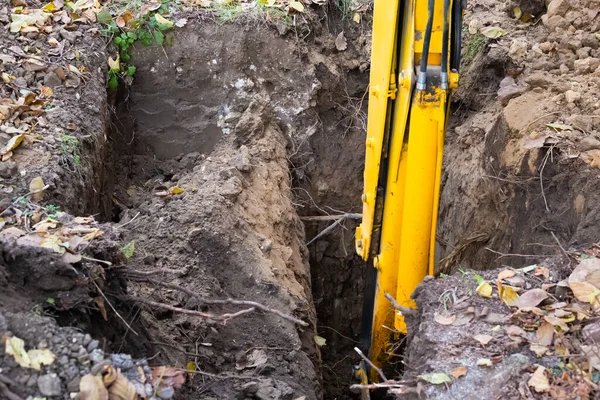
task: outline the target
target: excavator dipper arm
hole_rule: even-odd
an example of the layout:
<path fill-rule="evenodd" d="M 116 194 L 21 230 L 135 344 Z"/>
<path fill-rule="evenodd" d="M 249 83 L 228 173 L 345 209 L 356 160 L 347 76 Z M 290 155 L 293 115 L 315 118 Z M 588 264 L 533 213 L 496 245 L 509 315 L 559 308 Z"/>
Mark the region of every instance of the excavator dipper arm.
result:
<path fill-rule="evenodd" d="M 459 0 L 375 0 L 374 10 L 368 117 L 365 160 L 362 222 L 356 231 L 356 251 L 368 264 L 368 274 L 364 304 L 360 346 L 377 367 L 383 366 L 391 355 L 390 348 L 401 333 L 407 333 L 403 316 L 396 312 L 384 295 L 389 294 L 402 306 L 412 308 L 416 306 L 409 296 L 426 275 L 434 274 L 434 250 L 443 149 L 451 88 L 457 87 L 462 17 L 462 5 Z M 378 381 L 377 373 L 363 365 L 358 372 L 363 378 Z"/>

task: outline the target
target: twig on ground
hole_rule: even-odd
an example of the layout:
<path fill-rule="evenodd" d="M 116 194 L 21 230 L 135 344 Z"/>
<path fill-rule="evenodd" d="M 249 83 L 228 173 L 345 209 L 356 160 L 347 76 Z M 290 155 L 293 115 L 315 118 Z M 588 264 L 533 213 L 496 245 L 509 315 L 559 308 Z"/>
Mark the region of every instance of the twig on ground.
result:
<path fill-rule="evenodd" d="M 337 215 L 334 217 L 338 217 L 335 221 L 322 231 L 318 234 L 306 244 L 307 246 L 311 244 L 331 231 L 338 225 L 342 223 L 344 221 L 349 218 L 356 218 L 356 214 L 343 214 L 341 215 Z"/>
<path fill-rule="evenodd" d="M 347 214 L 337 215 L 315 216 L 302 216 L 299 218 L 303 221 L 332 221 L 344 218 L 353 219 L 360 219 L 362 218 L 362 214 L 358 213 L 345 213 Z"/>
<path fill-rule="evenodd" d="M 0 211 L 0 216 L 3 216 L 6 212 L 17 204 L 24 198 L 25 198 L 30 195 L 42 192 L 50 187 L 50 185 L 46 185 L 40 189 L 33 190 L 29 192 L 24 195 L 20 196 L 12 203 L 1 212 Z"/>
<path fill-rule="evenodd" d="M 388 380 L 381 369 L 374 365 L 363 353 L 358 347 L 354 347 L 354 349 L 365 362 L 366 362 L 377 372 L 384 382 L 388 382 Z"/>
<path fill-rule="evenodd" d="M 541 255 L 526 254 L 506 253 L 499 252 L 486 247 L 485 250 L 489 251 L 495 254 L 497 254 L 501 257 L 496 258 L 498 259 L 511 256 L 517 257 L 534 258 L 538 258 L 551 257 L 554 255 L 550 254 L 546 255 L 540 254 Z"/>
<path fill-rule="evenodd" d="M 401 305 L 388 293 L 385 293 L 384 295 L 386 299 L 390 302 L 395 309 L 401 312 L 403 316 L 412 315 L 416 315 L 417 311 L 413 309 L 408 308 Z"/>
<path fill-rule="evenodd" d="M 567 259 L 569 263 L 570 265 L 571 263 L 571 258 L 570 258 L 568 253 L 562 245 L 557 237 L 553 231 L 551 231 L 551 234 L 556 242 L 558 246 L 563 254 Z"/>
<path fill-rule="evenodd" d="M 95 281 L 90 277 L 90 280 L 94 285 L 100 294 L 108 304 L 118 317 L 126 326 L 129 330 L 130 330 L 137 336 L 138 334 L 127 322 L 119 313 L 108 299 Z"/>
<path fill-rule="evenodd" d="M 555 146 L 554 144 L 546 153 L 543 159 L 541 167 L 539 177 L 540 175 L 540 184 L 541 194 L 544 201 L 545 207 L 547 212 L 551 211 L 549 208 L 545 194 L 543 182 L 543 171 L 550 156 Z"/>
<path fill-rule="evenodd" d="M 100 263 L 104 264 L 108 266 L 112 266 L 113 265 L 111 262 L 90 257 L 83 255 L 81 257 L 86 260 Z"/>
<path fill-rule="evenodd" d="M 176 370 L 178 370 L 182 371 L 186 373 L 198 374 L 218 379 L 256 379 L 256 378 L 252 376 L 248 376 L 233 374 L 228 374 L 220 375 L 207 372 L 199 370 L 200 369 L 193 370 L 189 370 L 180 368 Z"/>
<path fill-rule="evenodd" d="M 116 229 L 121 228 L 133 222 L 140 214 L 140 212 L 138 212 L 132 219 L 120 225 L 118 225 L 115 227 Z"/>
<path fill-rule="evenodd" d="M 4 382 L 0 381 L 0 392 L 6 399 L 11 400 L 23 400 L 21 397 L 11 391 L 8 387 Z"/>
<path fill-rule="evenodd" d="M 207 299 L 188 289 L 178 285 L 154 280 L 148 278 L 144 278 L 145 281 L 167 288 L 178 290 L 192 297 L 199 299 L 205 304 L 218 305 L 232 304 L 233 305 L 248 306 L 259 310 L 277 315 L 282 318 L 290 321 L 302 326 L 308 326 L 309 324 L 301 320 L 277 310 L 270 308 L 263 304 L 257 302 L 244 300 L 237 300 L 229 298 L 227 299 Z"/>
<path fill-rule="evenodd" d="M 354 384 L 350 386 L 350 389 L 367 389 L 371 390 L 381 388 L 404 388 L 408 386 L 403 382 L 401 381 L 387 381 L 385 382 L 380 383 L 362 384 Z"/>
<path fill-rule="evenodd" d="M 216 321 L 225 323 L 229 320 L 255 311 L 254 307 L 238 311 L 234 313 L 228 313 L 219 315 L 192 310 L 176 307 L 170 305 L 149 300 L 137 297 L 131 296 L 125 296 L 124 298 L 128 300 L 142 303 L 147 304 L 151 306 L 168 310 L 175 312 L 187 314 L 197 316 L 204 318 L 209 319 Z"/>
<path fill-rule="evenodd" d="M 165 273 L 170 274 L 184 274 L 187 272 L 186 271 L 179 269 L 159 269 L 155 270 L 146 271 L 128 270 L 124 270 L 125 275 L 144 276 L 155 276 L 160 275 Z"/>

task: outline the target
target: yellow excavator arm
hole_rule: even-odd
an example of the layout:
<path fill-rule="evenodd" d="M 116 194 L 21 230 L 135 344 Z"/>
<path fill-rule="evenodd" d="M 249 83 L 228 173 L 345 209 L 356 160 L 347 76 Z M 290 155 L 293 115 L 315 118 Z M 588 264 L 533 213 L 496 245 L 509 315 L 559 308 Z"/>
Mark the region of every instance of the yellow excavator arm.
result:
<path fill-rule="evenodd" d="M 392 354 L 390 349 L 399 335 L 407 333 L 403 317 L 397 313 L 385 295 L 390 295 L 402 306 L 414 309 L 415 305 L 409 296 L 426 275 L 434 274 L 434 251 L 443 149 L 451 89 L 457 88 L 463 6 L 460 0 L 375 0 L 374 9 L 367 134 L 365 159 L 362 224 L 356 229 L 356 251 L 368 264 L 368 273 L 361 331 L 361 348 L 376 366 L 382 367 Z M 359 374 L 376 382 L 377 373 L 362 366 Z"/>

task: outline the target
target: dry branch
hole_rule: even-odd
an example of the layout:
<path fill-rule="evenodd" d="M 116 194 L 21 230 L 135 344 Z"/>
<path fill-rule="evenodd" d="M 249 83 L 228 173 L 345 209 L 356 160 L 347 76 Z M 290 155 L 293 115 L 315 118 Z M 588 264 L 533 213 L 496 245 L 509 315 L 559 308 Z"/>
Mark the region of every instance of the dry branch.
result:
<path fill-rule="evenodd" d="M 354 349 L 364 361 L 368 363 L 374 370 L 378 372 L 379 375 L 385 383 L 388 380 L 381 369 L 374 365 L 363 353 L 358 347 L 354 347 Z"/>
<path fill-rule="evenodd" d="M 303 221 L 333 221 L 341 219 L 362 219 L 362 214 L 358 213 L 347 213 L 345 214 L 337 215 L 315 216 L 302 216 L 299 218 Z"/>
<path fill-rule="evenodd" d="M 108 304 L 118 317 L 127 327 L 132 332 L 137 336 L 138 334 L 127 322 L 119 313 L 112 304 L 102 291 L 96 282 L 90 276 L 90 280 L 94 285 L 100 294 Z"/>
<path fill-rule="evenodd" d="M 362 214 L 354 214 L 346 213 L 346 214 L 331 216 L 325 220 L 330 220 L 335 219 L 335 221 L 322 231 L 318 234 L 306 244 L 307 246 L 311 244 L 331 231 L 337 226 L 347 219 L 352 218 L 357 218 L 357 215 L 360 215 L 360 218 L 362 218 Z"/>
<path fill-rule="evenodd" d="M 170 305 L 149 300 L 137 297 L 131 296 L 125 296 L 124 298 L 127 300 L 143 303 L 151 306 L 168 310 L 175 312 L 187 314 L 197 316 L 204 318 L 209 319 L 216 321 L 225 323 L 229 320 L 255 311 L 254 307 L 238 311 L 234 313 L 219 314 L 214 314 L 208 313 L 192 310 L 176 307 Z"/>
<path fill-rule="evenodd" d="M 8 387 L 4 382 L 4 380 L 0 380 L 0 392 L 4 397 L 2 398 L 5 398 L 9 400 L 23 400 L 21 397 L 11 391 Z"/>
<path fill-rule="evenodd" d="M 390 294 L 386 293 L 384 294 L 385 298 L 391 303 L 394 308 L 402 313 L 402 315 L 406 316 L 411 315 L 416 315 L 417 311 L 413 309 L 405 307 L 399 304 Z"/>
<path fill-rule="evenodd" d="M 308 326 L 309 324 L 301 320 L 277 310 L 270 308 L 263 304 L 257 302 L 244 300 L 237 300 L 229 298 L 227 299 L 207 299 L 188 289 L 178 285 L 154 280 L 147 278 L 142 279 L 142 281 L 146 281 L 163 287 L 180 291 L 190 296 L 201 300 L 204 304 L 217 305 L 225 305 L 227 304 L 252 307 L 259 310 L 277 315 L 282 318 L 302 326 Z M 133 276 L 131 278 L 135 279 L 137 277 Z"/>

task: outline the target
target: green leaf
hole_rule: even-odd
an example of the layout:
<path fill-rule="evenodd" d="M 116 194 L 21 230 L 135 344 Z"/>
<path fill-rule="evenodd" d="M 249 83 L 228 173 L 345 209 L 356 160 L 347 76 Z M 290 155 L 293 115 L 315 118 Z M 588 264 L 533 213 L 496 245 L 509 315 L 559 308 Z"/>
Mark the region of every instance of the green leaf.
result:
<path fill-rule="evenodd" d="M 480 285 L 485 282 L 484 278 L 480 275 L 476 274 L 477 275 L 474 275 L 475 280 L 476 280 L 478 285 Z"/>
<path fill-rule="evenodd" d="M 160 31 L 156 30 L 154 32 L 154 38 L 157 45 L 161 46 L 164 44 L 165 38 L 164 34 Z"/>
<path fill-rule="evenodd" d="M 114 40 L 113 40 L 115 44 L 120 45 L 123 41 L 123 39 L 119 37 L 115 37 Z"/>
<path fill-rule="evenodd" d="M 533 271 L 538 266 L 536 265 L 529 265 L 531 266 L 524 267 L 519 269 L 519 271 L 523 271 L 521 272 L 526 273 Z"/>
<path fill-rule="evenodd" d="M 110 90 L 116 90 L 118 87 L 118 81 L 117 76 L 113 74 L 110 78 L 108 82 L 108 86 Z"/>
<path fill-rule="evenodd" d="M 101 23 L 102 24 L 107 25 L 111 23 L 112 21 L 112 16 L 109 12 L 104 9 L 97 14 L 97 21 Z"/>
<path fill-rule="evenodd" d="M 124 53 L 121 55 L 121 59 L 124 61 L 128 61 L 132 58 L 131 57 L 129 54 L 125 53 Z"/>
<path fill-rule="evenodd" d="M 133 76 L 134 75 L 136 71 L 136 67 L 134 66 L 129 66 L 127 72 L 127 73 L 129 76 Z"/>
<path fill-rule="evenodd" d="M 499 27 L 493 26 L 488 26 L 490 27 L 485 27 L 480 30 L 480 33 L 486 37 L 494 39 L 506 35 L 506 31 Z"/>
<path fill-rule="evenodd" d="M 133 239 L 132 241 L 122 248 L 121 247 L 121 251 L 126 258 L 129 259 L 134 255 L 135 249 L 135 244 Z"/>
<path fill-rule="evenodd" d="M 433 374 L 428 374 L 420 375 L 419 378 L 433 384 L 437 385 L 445 383 L 451 383 L 452 381 L 450 377 L 447 374 L 443 373 L 431 373 Z"/>
<path fill-rule="evenodd" d="M 51 298 L 47 298 L 46 301 L 47 303 L 51 305 L 55 305 L 55 299 Z"/>
<path fill-rule="evenodd" d="M 130 38 L 135 39 L 136 37 L 135 33 L 130 31 L 131 32 L 127 32 L 127 36 Z"/>

